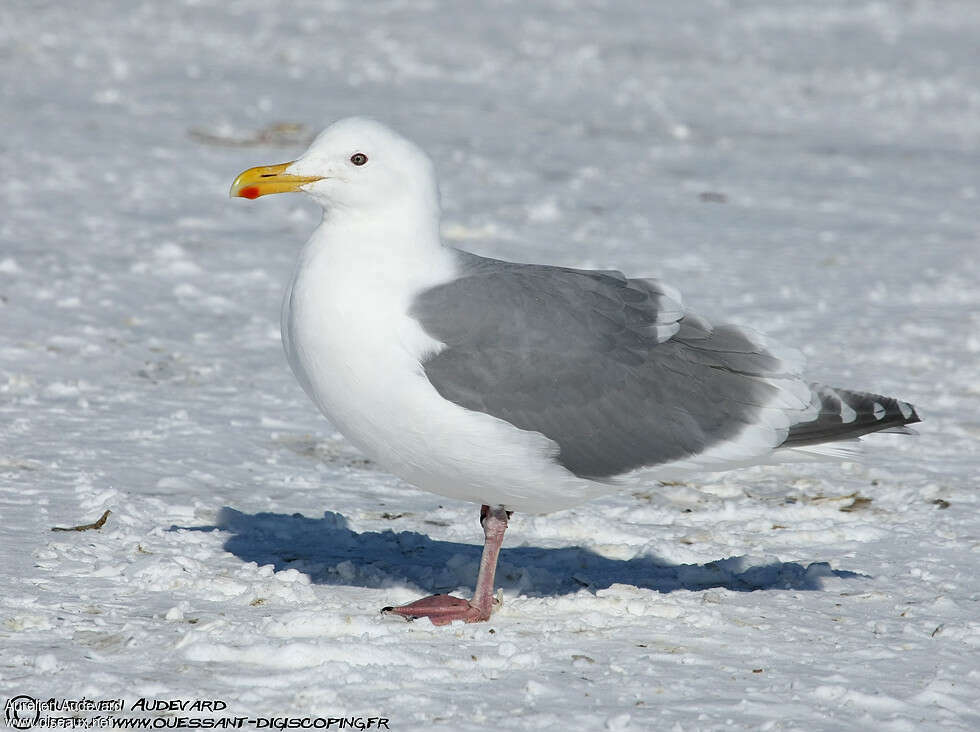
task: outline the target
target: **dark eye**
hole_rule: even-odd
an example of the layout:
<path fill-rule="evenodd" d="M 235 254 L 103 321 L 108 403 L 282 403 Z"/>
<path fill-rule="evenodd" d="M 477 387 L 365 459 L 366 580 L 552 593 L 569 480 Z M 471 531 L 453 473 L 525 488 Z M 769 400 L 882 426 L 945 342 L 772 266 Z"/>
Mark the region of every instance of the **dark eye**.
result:
<path fill-rule="evenodd" d="M 350 159 L 351 163 L 357 166 L 363 166 L 368 160 L 366 155 L 358 152 L 352 155 Z"/>

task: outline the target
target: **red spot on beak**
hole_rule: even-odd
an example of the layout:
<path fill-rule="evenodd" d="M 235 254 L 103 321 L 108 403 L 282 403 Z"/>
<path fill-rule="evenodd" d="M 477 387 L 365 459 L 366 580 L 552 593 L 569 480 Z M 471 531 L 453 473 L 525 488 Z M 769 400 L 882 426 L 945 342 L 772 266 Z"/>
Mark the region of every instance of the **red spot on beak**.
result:
<path fill-rule="evenodd" d="M 254 199 L 259 197 L 259 188 L 256 186 L 247 186 L 239 191 L 238 196 L 250 199 Z"/>

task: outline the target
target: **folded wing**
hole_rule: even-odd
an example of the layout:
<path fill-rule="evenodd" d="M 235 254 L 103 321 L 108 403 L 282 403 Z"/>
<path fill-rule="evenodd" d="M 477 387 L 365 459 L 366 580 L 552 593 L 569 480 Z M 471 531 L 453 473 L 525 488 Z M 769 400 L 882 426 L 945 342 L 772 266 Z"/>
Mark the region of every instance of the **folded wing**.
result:
<path fill-rule="evenodd" d="M 866 403 L 862 395 L 809 385 L 799 377 L 802 360 L 797 353 L 773 347 L 760 335 L 732 325 L 715 326 L 684 309 L 677 291 L 653 279 L 628 279 L 620 273 L 501 262 L 458 251 L 460 276 L 455 280 L 419 293 L 410 311 L 430 336 L 445 345 L 421 361 L 426 377 L 443 397 L 464 407 L 500 418 L 520 429 L 541 432 L 557 445 L 555 459 L 572 473 L 589 479 L 610 479 L 635 470 L 665 467 L 714 470 L 763 460 L 780 445 L 797 446 L 844 438 L 900 424 L 901 403 L 881 397 Z M 835 398 L 861 416 L 848 423 Z M 876 419 L 875 402 L 886 411 L 886 418 Z"/>

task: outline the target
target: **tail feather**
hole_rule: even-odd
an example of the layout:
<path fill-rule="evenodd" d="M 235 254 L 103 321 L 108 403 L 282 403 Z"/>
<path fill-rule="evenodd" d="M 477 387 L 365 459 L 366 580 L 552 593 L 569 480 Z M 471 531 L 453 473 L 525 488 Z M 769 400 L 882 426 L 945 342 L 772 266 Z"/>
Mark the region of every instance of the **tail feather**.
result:
<path fill-rule="evenodd" d="M 884 431 L 899 432 L 913 432 L 903 426 L 921 421 L 912 405 L 896 399 L 875 394 L 838 389 L 819 384 L 811 384 L 813 400 L 811 413 L 817 414 L 814 418 L 791 426 L 787 438 L 779 447 L 799 447 L 840 440 L 853 439 L 872 432 Z"/>

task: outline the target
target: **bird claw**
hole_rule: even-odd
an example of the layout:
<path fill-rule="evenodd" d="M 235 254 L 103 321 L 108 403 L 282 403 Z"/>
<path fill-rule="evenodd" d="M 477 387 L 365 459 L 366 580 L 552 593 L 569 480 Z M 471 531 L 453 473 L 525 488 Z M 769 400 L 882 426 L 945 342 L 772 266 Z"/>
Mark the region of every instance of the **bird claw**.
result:
<path fill-rule="evenodd" d="M 438 626 L 446 625 L 456 620 L 461 620 L 467 623 L 480 622 L 489 620 L 493 607 L 481 608 L 464 599 L 444 594 L 426 597 L 408 604 L 400 606 L 391 606 L 382 608 L 381 613 L 387 615 L 391 614 L 398 615 L 410 621 L 427 616 L 432 624 Z M 495 601 L 493 605 L 499 604 Z"/>

